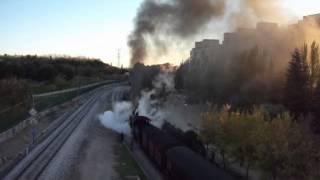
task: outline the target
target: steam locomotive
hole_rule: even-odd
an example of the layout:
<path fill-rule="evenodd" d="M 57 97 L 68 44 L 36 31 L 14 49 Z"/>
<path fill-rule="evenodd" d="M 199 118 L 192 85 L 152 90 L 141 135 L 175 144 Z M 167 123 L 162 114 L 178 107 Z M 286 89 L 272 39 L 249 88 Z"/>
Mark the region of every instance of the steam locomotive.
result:
<path fill-rule="evenodd" d="M 132 130 L 132 134 L 134 139 L 140 146 L 145 153 L 154 164 L 164 175 L 166 179 L 171 180 L 233 180 L 234 178 L 217 167 L 214 166 L 207 161 L 202 157 L 191 150 L 185 146 L 180 142 L 160 129 L 150 124 L 150 119 L 143 116 L 134 115 L 130 117 L 130 126 Z"/>

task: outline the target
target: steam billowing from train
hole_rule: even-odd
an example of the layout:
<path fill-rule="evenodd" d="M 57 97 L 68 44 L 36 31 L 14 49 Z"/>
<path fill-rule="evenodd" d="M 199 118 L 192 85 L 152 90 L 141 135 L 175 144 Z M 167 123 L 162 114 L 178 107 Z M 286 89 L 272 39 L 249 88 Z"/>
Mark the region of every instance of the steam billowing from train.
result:
<path fill-rule="evenodd" d="M 114 131 L 119 133 L 130 134 L 130 128 L 128 122 L 128 120 L 133 110 L 132 105 L 130 102 L 116 102 L 113 106 L 111 111 L 107 111 L 103 114 L 99 116 L 99 119 L 102 125 L 107 128 L 114 130 Z"/>
<path fill-rule="evenodd" d="M 151 47 L 161 55 L 166 54 L 170 45 L 180 42 L 184 43 L 193 42 L 191 39 L 207 29 L 208 24 L 214 21 L 225 23 L 224 28 L 221 33 L 225 31 L 236 29 L 240 27 L 245 27 L 254 25 L 257 21 L 266 20 L 279 22 L 282 18 L 281 11 L 279 5 L 280 0 L 144 0 L 139 9 L 135 18 L 135 27 L 128 40 L 128 44 L 131 50 L 131 66 L 139 62 L 143 63 L 145 60 L 151 53 L 150 51 Z M 216 27 L 211 27 L 210 31 L 219 31 L 214 28 Z"/>
<path fill-rule="evenodd" d="M 254 27 L 257 22 L 262 21 L 275 22 L 277 23 L 285 21 L 285 15 L 281 12 L 284 12 L 281 7 L 280 4 L 281 0 L 238 0 L 237 8 L 236 8 L 232 11 L 233 10 L 228 11 L 230 12 L 230 17 L 228 20 L 227 25 L 229 28 L 229 30 L 232 30 L 240 28 L 248 28 Z M 230 0 L 235 3 L 237 2 L 237 0 L 234 1 Z"/>
<path fill-rule="evenodd" d="M 100 121 L 105 127 L 113 130 L 119 133 L 123 133 L 130 136 L 130 129 L 128 120 L 133 111 L 137 112 L 139 115 L 147 117 L 151 119 L 151 123 L 155 126 L 160 128 L 164 122 L 167 117 L 167 114 L 163 107 L 163 105 L 166 101 L 167 96 L 174 91 L 174 78 L 172 73 L 167 71 L 163 71 L 154 79 L 153 84 L 153 89 L 149 91 L 142 91 L 136 107 L 135 108 L 132 102 L 116 102 L 114 103 L 111 111 L 107 111 L 103 114 L 98 117 Z"/>
<path fill-rule="evenodd" d="M 224 14 L 225 6 L 225 0 L 171 0 L 167 1 L 151 0 L 146 0 L 142 3 L 135 20 L 135 28 L 129 38 L 128 44 L 131 49 L 131 64 L 133 65 L 138 62 L 143 62 L 148 55 L 147 51 L 148 47 L 147 38 L 150 38 L 151 42 L 159 51 L 160 48 L 162 52 L 166 52 L 167 42 L 159 37 L 163 34 L 165 34 L 183 39 L 185 39 L 196 34 L 209 22 L 215 17 L 219 17 Z"/>

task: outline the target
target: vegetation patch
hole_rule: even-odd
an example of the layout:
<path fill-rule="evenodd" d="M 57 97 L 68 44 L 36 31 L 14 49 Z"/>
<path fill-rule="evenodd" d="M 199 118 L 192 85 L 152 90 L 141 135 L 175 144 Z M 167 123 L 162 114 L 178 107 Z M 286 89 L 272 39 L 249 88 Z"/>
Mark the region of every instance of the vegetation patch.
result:
<path fill-rule="evenodd" d="M 71 100 L 76 97 L 82 94 L 92 90 L 103 85 L 104 84 L 99 84 L 101 85 L 98 85 L 82 89 L 58 94 L 50 95 L 42 97 L 39 97 L 35 98 L 35 106 L 36 110 L 41 111 L 48 108 L 58 105 Z"/>
<path fill-rule="evenodd" d="M 19 123 L 20 121 L 28 116 L 28 113 L 27 113 L 31 106 L 32 102 L 30 91 L 28 90 L 26 82 L 22 80 L 18 80 L 13 78 L 14 79 L 4 79 L 0 80 L 0 132 L 4 131 L 13 126 Z"/>
<path fill-rule="evenodd" d="M 139 176 L 139 177 L 141 180 L 145 180 L 147 179 L 142 171 L 131 155 L 127 148 L 126 148 L 124 144 L 118 144 L 115 146 L 115 150 L 117 161 L 115 162 L 117 162 L 114 168 L 122 180 L 131 179 L 134 177 Z"/>
<path fill-rule="evenodd" d="M 259 169 L 268 174 L 269 179 L 314 179 L 319 178 L 319 146 L 317 142 L 318 137 L 311 133 L 307 124 L 302 122 L 292 121 L 293 118 L 286 112 L 271 118 L 262 108 L 255 108 L 250 112 L 231 111 L 229 105 L 221 109 L 214 108 L 207 113 L 203 114 L 203 121 L 201 133 L 202 139 L 207 146 L 209 154 L 218 154 L 222 156 L 222 160 L 223 168 L 229 164 L 238 162 L 240 166 L 246 169 L 246 176 L 249 177 L 250 169 Z"/>
<path fill-rule="evenodd" d="M 0 55 L 0 133 L 16 125 L 24 119 L 28 117 L 28 112 L 33 105 L 32 94 L 38 94 L 82 86 L 107 80 L 119 80 L 125 77 L 123 75 L 126 70 L 117 68 L 104 63 L 98 59 L 93 59 L 81 57 L 53 56 L 33 56 L 29 55 L 23 56 L 13 56 L 4 54 L 6 55 Z M 35 109 L 39 111 L 46 109 L 70 100 L 79 95 L 97 87 L 99 85 L 69 92 L 43 97 L 34 98 Z"/>

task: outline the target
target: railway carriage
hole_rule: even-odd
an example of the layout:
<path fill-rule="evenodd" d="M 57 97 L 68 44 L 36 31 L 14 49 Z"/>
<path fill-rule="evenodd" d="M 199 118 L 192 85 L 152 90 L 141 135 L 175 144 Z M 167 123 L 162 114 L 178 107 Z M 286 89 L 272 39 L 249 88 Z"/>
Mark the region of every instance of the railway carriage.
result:
<path fill-rule="evenodd" d="M 156 163 L 156 164 L 161 170 L 165 168 L 166 160 L 165 154 L 167 150 L 168 149 L 177 146 L 182 145 L 181 143 L 172 137 L 168 135 L 161 130 L 151 125 L 146 125 L 141 129 L 142 131 L 142 146 L 145 152 L 149 155 L 150 159 Z"/>
<path fill-rule="evenodd" d="M 145 126 L 149 124 L 150 121 L 151 120 L 146 117 L 142 116 L 137 116 L 133 115 L 132 117 L 131 115 L 129 122 L 130 122 L 130 126 L 132 131 L 133 138 L 140 144 L 143 142 L 141 142 L 142 140 L 142 133 L 141 129 Z"/>
<path fill-rule="evenodd" d="M 167 157 L 166 166 L 166 172 L 168 179 L 173 180 L 233 180 L 234 178 L 223 171 L 217 167 L 214 166 L 197 154 L 188 148 L 183 146 L 174 147 L 169 149 L 166 153 L 166 159 Z"/>
<path fill-rule="evenodd" d="M 222 170 L 215 166 L 211 164 L 202 157 L 183 145 L 183 144 L 171 136 L 160 129 L 150 124 L 150 119 L 142 116 L 131 116 L 130 119 L 130 125 L 132 129 L 132 133 L 134 138 L 138 143 L 146 154 L 162 172 L 163 172 L 167 179 L 172 180 L 233 180 L 234 178 L 226 173 Z"/>

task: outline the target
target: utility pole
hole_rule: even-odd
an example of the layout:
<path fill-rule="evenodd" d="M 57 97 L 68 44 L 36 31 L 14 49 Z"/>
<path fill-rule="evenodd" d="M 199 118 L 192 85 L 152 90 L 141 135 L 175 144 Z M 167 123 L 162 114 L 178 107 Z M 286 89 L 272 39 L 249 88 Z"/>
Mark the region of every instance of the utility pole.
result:
<path fill-rule="evenodd" d="M 120 55 L 121 51 L 120 53 L 121 49 L 119 48 L 117 51 L 118 65 L 119 69 L 120 67 L 120 63 L 121 53 Z"/>
<path fill-rule="evenodd" d="M 79 70 L 80 60 L 75 60 L 74 64 L 75 66 L 75 72 L 76 76 L 75 74 L 76 79 L 77 83 L 76 81 L 77 91 L 77 95 L 76 93 L 77 97 L 78 97 L 80 93 L 79 90 L 80 92 L 80 77 Z"/>

